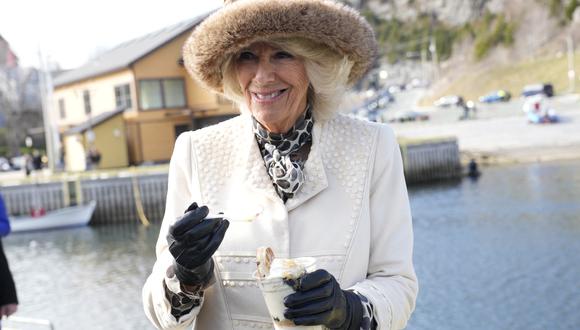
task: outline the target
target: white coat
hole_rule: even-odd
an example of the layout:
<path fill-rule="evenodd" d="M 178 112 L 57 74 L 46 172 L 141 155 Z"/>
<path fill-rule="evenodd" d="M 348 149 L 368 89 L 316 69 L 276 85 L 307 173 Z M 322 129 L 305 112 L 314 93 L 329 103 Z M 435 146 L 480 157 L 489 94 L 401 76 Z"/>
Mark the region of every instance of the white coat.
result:
<path fill-rule="evenodd" d="M 340 115 L 328 121 L 314 123 L 312 148 L 304 168 L 306 181 L 295 197 L 284 203 L 277 195 L 266 170 L 251 128 L 251 116 L 241 115 L 235 118 L 207 128 L 182 134 L 177 140 L 170 164 L 166 210 L 156 248 L 157 260 L 143 290 L 144 308 L 150 320 L 160 329 L 188 329 L 193 327 L 204 330 L 274 328 L 254 278 L 256 248 L 269 245 L 279 257 L 316 257 L 318 268 L 325 269 L 335 276 L 343 289 L 354 289 L 368 298 L 373 303 L 379 330 L 404 328 L 414 308 L 418 286 L 412 262 L 413 237 L 410 210 L 399 148 L 393 133 L 388 126 L 365 122 Z M 168 228 L 193 201 L 207 205 L 212 213 L 223 211 L 232 221 L 220 247 L 214 256 L 216 283 L 205 291 L 203 304 L 177 322 L 170 312 L 170 305 L 165 297 L 164 284 L 167 269 L 173 260 L 167 248 L 166 237 Z"/>

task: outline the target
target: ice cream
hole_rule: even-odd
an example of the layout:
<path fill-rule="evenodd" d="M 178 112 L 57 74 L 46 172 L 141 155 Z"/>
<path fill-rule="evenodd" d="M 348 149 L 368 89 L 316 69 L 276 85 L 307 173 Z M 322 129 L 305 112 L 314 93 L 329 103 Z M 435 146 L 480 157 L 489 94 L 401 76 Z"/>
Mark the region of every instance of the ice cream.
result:
<path fill-rule="evenodd" d="M 275 257 L 272 249 L 268 247 L 261 247 L 257 249 L 256 259 L 257 261 L 257 272 L 259 278 L 265 278 L 269 276 L 270 272 L 271 265 Z"/>
<path fill-rule="evenodd" d="M 307 327 L 298 327 L 291 321 L 284 318 L 284 312 L 286 308 L 283 303 L 284 298 L 288 295 L 293 293 L 294 289 L 283 281 L 286 280 L 297 279 L 304 274 L 315 269 L 315 259 L 310 257 L 297 258 L 293 259 L 275 258 L 274 252 L 270 248 L 262 247 L 257 250 L 257 265 L 256 278 L 266 303 L 269 312 L 274 322 L 275 329 L 301 329 L 306 330 L 323 329 L 319 326 Z"/>

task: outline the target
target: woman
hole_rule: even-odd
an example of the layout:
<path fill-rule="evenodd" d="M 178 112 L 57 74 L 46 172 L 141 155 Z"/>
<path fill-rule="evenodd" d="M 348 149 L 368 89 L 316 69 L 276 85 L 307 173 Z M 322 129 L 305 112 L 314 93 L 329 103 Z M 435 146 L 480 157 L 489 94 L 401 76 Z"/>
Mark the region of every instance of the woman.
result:
<path fill-rule="evenodd" d="M 0 194 L 0 320 L 5 316 L 9 316 L 17 311 L 18 304 L 16 290 L 6 257 L 3 249 L 1 237 L 7 236 L 11 230 L 5 205 L 2 197 Z"/>
<path fill-rule="evenodd" d="M 154 325 L 161 329 L 185 329 L 194 324 L 197 329 L 227 329 L 274 328 L 254 278 L 256 248 L 267 245 L 280 257 L 315 257 L 319 269 L 302 277 L 295 286 L 297 292 L 285 298 L 286 317 L 298 325 L 317 325 L 335 329 L 395 329 L 404 327 L 415 305 L 417 282 L 412 263 L 412 226 L 399 149 L 393 134 L 389 127 L 359 121 L 337 114 L 341 97 L 347 88 L 358 81 L 371 66 L 376 49 L 373 32 L 367 22 L 354 10 L 327 0 L 242 0 L 228 3 L 198 26 L 184 46 L 185 65 L 193 77 L 212 90 L 225 95 L 240 106 L 240 116 L 214 126 L 183 134 L 178 138 L 170 164 L 167 206 L 156 249 L 157 261 L 143 289 L 144 309 Z"/>

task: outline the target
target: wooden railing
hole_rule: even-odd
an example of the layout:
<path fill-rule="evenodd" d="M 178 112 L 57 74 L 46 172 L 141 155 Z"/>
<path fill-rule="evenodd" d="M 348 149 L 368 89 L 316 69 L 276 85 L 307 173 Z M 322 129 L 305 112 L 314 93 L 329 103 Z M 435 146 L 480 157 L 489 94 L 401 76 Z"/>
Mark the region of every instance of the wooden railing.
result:
<path fill-rule="evenodd" d="M 79 204 L 92 200 L 97 200 L 97 205 L 91 224 L 106 224 L 138 221 L 136 193 L 142 203 L 144 214 L 150 222 L 158 222 L 162 219 L 165 206 L 165 201 L 167 190 L 167 174 L 161 174 L 136 175 L 137 185 L 133 184 L 133 176 L 101 178 L 93 179 L 79 179 L 70 181 L 8 186 L 0 187 L 0 191 L 4 199 L 9 215 L 29 214 L 32 207 L 42 207 L 48 211 L 71 205 Z"/>

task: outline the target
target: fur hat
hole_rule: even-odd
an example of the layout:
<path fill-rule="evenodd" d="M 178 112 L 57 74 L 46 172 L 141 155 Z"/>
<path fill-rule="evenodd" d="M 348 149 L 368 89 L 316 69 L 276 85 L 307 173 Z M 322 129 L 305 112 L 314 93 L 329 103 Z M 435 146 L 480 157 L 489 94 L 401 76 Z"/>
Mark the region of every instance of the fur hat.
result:
<path fill-rule="evenodd" d="M 373 30 L 365 19 L 354 9 L 330 0 L 225 0 L 224 7 L 214 13 L 204 20 L 193 32 L 184 45 L 183 54 L 185 65 L 190 74 L 207 87 L 218 92 L 223 92 L 221 66 L 228 57 L 258 40 L 281 37 L 301 37 L 313 40 L 329 47 L 340 53 L 348 56 L 354 63 L 349 76 L 349 83 L 354 84 L 369 70 L 375 57 L 377 47 Z"/>

